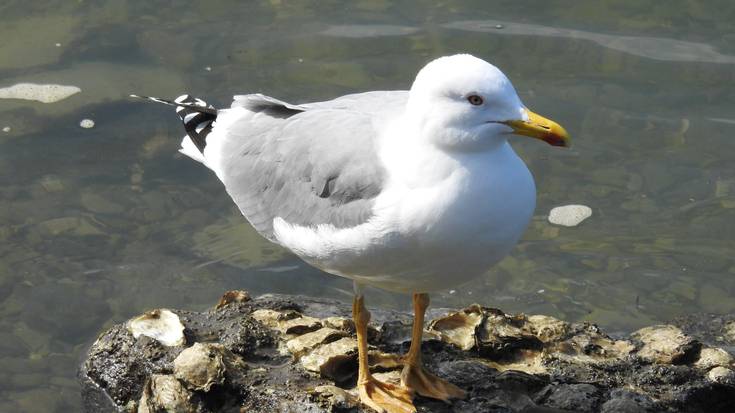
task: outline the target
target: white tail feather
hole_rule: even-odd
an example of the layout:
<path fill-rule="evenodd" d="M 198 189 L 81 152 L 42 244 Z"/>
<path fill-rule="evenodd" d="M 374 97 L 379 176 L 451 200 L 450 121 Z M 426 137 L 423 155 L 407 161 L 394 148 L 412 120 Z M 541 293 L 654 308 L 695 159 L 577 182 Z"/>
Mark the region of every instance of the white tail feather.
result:
<path fill-rule="evenodd" d="M 182 140 L 181 147 L 179 150 L 179 152 L 205 165 L 206 167 L 206 162 L 203 153 L 199 151 L 199 150 L 193 142 L 188 136 L 184 136 Z"/>

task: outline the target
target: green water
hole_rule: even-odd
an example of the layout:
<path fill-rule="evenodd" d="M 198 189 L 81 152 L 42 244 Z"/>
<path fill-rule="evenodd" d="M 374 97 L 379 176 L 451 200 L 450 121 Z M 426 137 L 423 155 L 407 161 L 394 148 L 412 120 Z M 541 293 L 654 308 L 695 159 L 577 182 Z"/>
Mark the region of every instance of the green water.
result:
<path fill-rule="evenodd" d="M 288 253 L 264 241 L 246 225 L 212 173 L 176 153 L 182 130 L 171 109 L 128 100 L 129 92 L 174 97 L 185 90 L 223 107 L 233 93 L 260 92 L 295 101 L 310 101 L 362 90 L 407 88 L 419 67 L 435 56 L 467 51 L 493 62 L 511 78 L 527 106 L 563 124 L 574 137 L 574 148 L 566 151 L 520 138 L 514 145 L 536 177 L 539 199 L 533 223 L 514 253 L 484 277 L 433 298 L 435 305 L 456 307 L 478 302 L 515 312 L 546 313 L 572 321 L 590 320 L 613 332 L 623 332 L 692 312 L 733 312 L 735 304 L 735 1 L 472 1 L 358 1 L 346 6 L 338 2 L 237 1 L 183 2 L 161 1 L 5 1 L 0 6 L 0 88 L 24 81 L 78 85 L 82 92 L 58 103 L 0 100 L 0 140 L 0 411 L 67 412 L 81 408 L 75 374 L 85 349 L 102 329 L 154 307 L 206 309 L 227 289 L 308 294 L 350 300 L 351 283 L 309 268 Z M 575 229 L 551 226 L 545 219 L 551 207 L 573 203 L 590 205 L 594 215 Z M 408 308 L 407 297 L 370 290 L 368 304 Z M 96 121 L 92 130 L 78 127 L 84 117 Z"/>

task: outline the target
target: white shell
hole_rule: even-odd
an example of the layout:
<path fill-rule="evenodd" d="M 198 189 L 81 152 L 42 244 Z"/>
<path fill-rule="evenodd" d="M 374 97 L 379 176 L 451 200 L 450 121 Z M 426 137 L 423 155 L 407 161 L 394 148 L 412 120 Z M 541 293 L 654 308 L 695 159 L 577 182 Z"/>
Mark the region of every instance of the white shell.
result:
<path fill-rule="evenodd" d="M 177 346 L 185 344 L 184 327 L 177 315 L 171 311 L 166 309 L 156 309 L 128 321 L 128 329 L 136 339 L 141 335 L 152 338 L 166 346 Z"/>
<path fill-rule="evenodd" d="M 550 211 L 548 219 L 550 223 L 569 227 L 573 227 L 579 225 L 583 221 L 592 215 L 592 210 L 590 207 L 583 205 L 564 205 L 566 206 L 555 207 Z"/>

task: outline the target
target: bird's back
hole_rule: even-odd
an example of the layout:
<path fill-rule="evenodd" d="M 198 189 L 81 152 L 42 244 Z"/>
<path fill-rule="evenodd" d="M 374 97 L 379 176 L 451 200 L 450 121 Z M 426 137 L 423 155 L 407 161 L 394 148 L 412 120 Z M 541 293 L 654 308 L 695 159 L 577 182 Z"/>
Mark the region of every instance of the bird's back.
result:
<path fill-rule="evenodd" d="M 372 206 L 384 183 L 386 174 L 376 152 L 376 139 L 384 122 L 405 104 L 406 92 L 371 92 L 345 96 L 329 101 L 294 105 L 261 95 L 246 95 L 236 96 L 231 108 L 220 111 L 203 153 L 206 165 L 216 173 L 243 214 L 258 231 L 267 238 L 276 241 L 273 235 L 273 219 L 279 217 L 290 223 L 305 226 L 331 225 L 337 228 L 355 226 L 369 219 L 372 213 Z"/>

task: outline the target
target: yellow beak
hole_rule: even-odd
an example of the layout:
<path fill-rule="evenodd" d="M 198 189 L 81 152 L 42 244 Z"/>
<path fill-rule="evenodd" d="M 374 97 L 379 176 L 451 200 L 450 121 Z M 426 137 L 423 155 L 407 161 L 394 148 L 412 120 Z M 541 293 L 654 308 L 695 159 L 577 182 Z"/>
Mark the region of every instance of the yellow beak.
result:
<path fill-rule="evenodd" d="M 500 122 L 512 128 L 514 134 L 527 136 L 542 140 L 553 146 L 569 147 L 572 143 L 566 130 L 559 124 L 551 120 L 537 114 L 526 108 L 526 112 L 528 116 L 528 121 L 516 120 Z"/>

